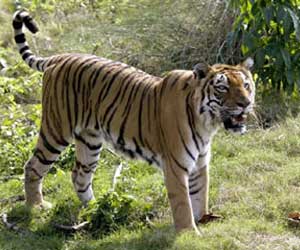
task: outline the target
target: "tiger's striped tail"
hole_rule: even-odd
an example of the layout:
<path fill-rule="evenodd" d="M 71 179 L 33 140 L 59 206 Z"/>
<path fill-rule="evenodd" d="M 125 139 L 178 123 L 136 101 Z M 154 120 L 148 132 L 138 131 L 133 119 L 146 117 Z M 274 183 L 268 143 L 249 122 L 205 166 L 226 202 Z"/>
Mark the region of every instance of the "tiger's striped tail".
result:
<path fill-rule="evenodd" d="M 44 67 L 47 60 L 46 59 L 41 57 L 37 57 L 30 49 L 28 44 L 26 41 L 25 35 L 23 31 L 23 24 L 25 25 L 27 29 L 33 33 L 36 33 L 38 30 L 37 24 L 35 22 L 26 10 L 20 10 L 14 13 L 13 19 L 12 26 L 13 24 L 14 32 L 15 36 L 14 36 L 16 44 L 18 45 L 19 51 L 24 61 L 33 69 L 43 72 L 45 69 Z"/>

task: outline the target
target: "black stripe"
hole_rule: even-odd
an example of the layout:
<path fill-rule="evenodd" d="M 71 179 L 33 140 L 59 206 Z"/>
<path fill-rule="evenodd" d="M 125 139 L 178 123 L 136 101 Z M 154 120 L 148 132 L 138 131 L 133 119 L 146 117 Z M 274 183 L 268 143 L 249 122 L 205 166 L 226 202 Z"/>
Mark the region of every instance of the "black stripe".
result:
<path fill-rule="evenodd" d="M 28 63 L 29 67 L 32 67 L 32 65 L 35 61 L 35 57 L 31 57 Z"/>
<path fill-rule="evenodd" d="M 110 136 L 110 125 L 115 114 L 118 109 L 118 107 L 116 107 L 113 111 L 109 119 L 106 128 L 107 126 L 107 132 Z"/>
<path fill-rule="evenodd" d="M 151 97 L 153 97 L 149 94 L 148 93 L 147 100 L 147 117 L 148 121 L 147 126 L 148 124 L 148 131 L 150 135 L 151 133 L 152 128 L 151 124 L 154 122 L 151 118 L 151 108 L 150 110 L 151 103 Z"/>
<path fill-rule="evenodd" d="M 107 63 L 106 63 L 100 67 L 97 71 L 94 79 L 92 83 L 92 88 L 94 88 L 97 82 L 97 78 L 98 78 L 102 70 L 106 67 L 115 63 L 116 62 L 109 62 Z"/>
<path fill-rule="evenodd" d="M 192 138 L 198 151 L 200 150 L 200 148 L 198 142 L 196 138 L 195 131 L 195 126 L 193 122 L 194 120 L 192 116 L 193 116 L 193 112 L 190 107 L 188 101 L 189 103 L 189 98 L 191 94 L 191 93 L 187 96 L 186 101 L 186 114 L 188 118 L 188 122 L 189 126 L 190 129 L 192 134 Z"/>
<path fill-rule="evenodd" d="M 40 65 L 43 61 L 43 59 L 38 59 L 36 66 L 39 71 L 42 71 L 41 65 Z"/>
<path fill-rule="evenodd" d="M 132 98 L 133 92 L 138 90 L 142 85 L 143 84 L 139 84 L 141 80 L 140 80 L 136 83 L 131 85 L 133 85 L 133 86 L 131 90 L 124 110 L 122 116 L 126 115 L 125 116 L 122 123 L 120 127 L 118 140 L 117 141 L 118 144 L 123 145 L 124 141 L 123 137 L 125 129 L 125 128 L 130 111 L 131 107 L 130 103 Z"/>
<path fill-rule="evenodd" d="M 125 66 L 127 67 L 124 67 L 119 71 L 113 75 L 113 76 L 108 84 L 108 86 L 102 98 L 101 99 L 102 102 L 107 96 L 109 92 L 109 91 L 113 84 L 116 79 L 120 73 L 121 73 L 125 70 L 131 67 L 129 66 Z"/>
<path fill-rule="evenodd" d="M 149 84 L 145 86 L 144 87 L 143 91 L 142 93 L 139 107 L 138 124 L 138 131 L 139 139 L 141 143 L 142 146 L 144 146 L 142 131 L 142 120 L 143 108 L 144 108 L 143 104 L 145 97 L 145 96 L 150 88 L 152 86 Z"/>
<path fill-rule="evenodd" d="M 81 168 L 84 173 L 88 174 L 92 172 L 93 172 L 93 168 L 89 167 L 90 166 L 85 165 L 78 161 L 76 161 L 76 166 L 77 168 Z"/>
<path fill-rule="evenodd" d="M 183 136 L 179 127 L 178 128 L 178 123 L 177 125 L 177 129 L 180 136 L 181 141 L 185 149 L 185 150 L 190 157 L 193 161 L 197 160 L 195 158 L 186 144 L 184 140 Z"/>
<path fill-rule="evenodd" d="M 33 55 L 33 53 L 29 51 L 25 53 L 22 55 L 22 57 L 24 61 L 29 57 Z"/>
<path fill-rule="evenodd" d="M 126 85 L 124 80 L 124 85 L 123 83 L 125 90 L 125 92 L 124 90 L 120 99 L 120 103 L 122 103 L 123 99 L 124 99 L 125 95 L 127 92 L 127 90 L 130 88 L 128 88 L 131 83 L 131 81 L 135 79 L 136 75 L 136 72 L 132 72 L 128 75 L 130 76 L 127 82 L 126 81 Z"/>
<path fill-rule="evenodd" d="M 193 191 L 190 191 L 189 193 L 190 195 L 194 195 L 198 193 L 201 189 L 201 186 L 200 188 Z"/>
<path fill-rule="evenodd" d="M 44 177 L 38 173 L 36 169 L 32 168 L 29 169 L 33 172 L 34 172 L 34 174 L 38 176 L 39 179 L 42 179 Z"/>
<path fill-rule="evenodd" d="M 131 102 L 132 104 L 131 99 L 135 100 L 134 99 L 136 98 L 137 94 L 139 91 L 140 87 L 144 87 L 144 85 L 142 84 L 140 84 L 151 76 L 147 75 L 148 76 L 144 77 L 136 82 L 134 87 L 136 87 L 135 89 L 133 88 L 127 101 L 127 105 L 126 103 L 125 109 L 123 113 L 123 116 L 126 110 L 128 114 L 131 108 Z"/>
<path fill-rule="evenodd" d="M 189 178 L 189 182 L 193 182 L 198 179 L 201 175 L 201 173 L 198 173 L 196 176 Z"/>
<path fill-rule="evenodd" d="M 80 70 L 78 75 L 78 73 L 77 72 L 78 78 L 78 80 L 76 82 L 78 83 L 77 88 L 77 92 L 80 93 L 80 89 L 82 82 L 81 80 L 83 75 L 87 70 L 88 69 L 98 62 L 97 57 L 93 56 L 94 57 L 89 57 L 84 61 L 81 63 L 77 70 L 79 70 L 80 67 L 83 66 Z M 93 62 L 90 62 L 91 61 Z"/>
<path fill-rule="evenodd" d="M 208 151 L 202 154 L 200 154 L 199 153 L 198 158 L 202 158 L 206 156 L 208 152 Z M 206 166 L 205 165 L 205 167 L 206 167 Z"/>
<path fill-rule="evenodd" d="M 113 67 L 118 66 L 122 63 L 116 62 L 112 65 L 111 64 L 112 69 L 111 67 L 105 74 L 101 80 L 102 85 L 103 85 L 101 89 L 100 90 L 99 94 L 98 95 L 96 108 L 97 106 L 98 108 L 102 100 L 102 95 L 104 92 L 104 91 L 107 87 L 109 83 L 110 82 L 105 82 L 107 77 L 112 73 L 115 68 L 113 68 Z"/>
<path fill-rule="evenodd" d="M 41 158 L 41 156 L 37 154 L 35 156 L 37 157 L 41 164 L 42 163 L 44 165 L 50 165 L 54 163 L 56 161 L 51 161 Z"/>
<path fill-rule="evenodd" d="M 77 192 L 80 193 L 85 193 L 91 185 L 91 183 L 89 183 L 85 189 L 78 189 Z"/>
<path fill-rule="evenodd" d="M 179 167 L 183 170 L 187 172 L 188 172 L 188 169 L 178 162 L 177 160 L 171 152 L 170 156 L 171 154 L 171 157 L 178 167 Z"/>
<path fill-rule="evenodd" d="M 52 102 L 53 98 L 50 98 L 50 103 L 49 107 L 50 107 L 49 113 L 50 111 L 50 116 L 52 116 L 51 120 L 49 120 L 49 114 L 47 114 L 45 115 L 47 124 L 48 126 L 49 133 L 53 138 L 58 145 L 61 145 L 65 147 L 69 145 L 69 144 L 62 136 L 62 126 L 61 122 L 57 119 L 55 112 L 53 110 L 53 106 Z M 58 132 L 58 136 L 55 135 L 54 131 L 57 132 Z M 51 125 L 52 123 L 54 126 L 54 130 Z"/>
<path fill-rule="evenodd" d="M 21 29 L 23 25 L 23 23 L 19 21 L 15 20 L 13 20 L 13 24 L 12 22 L 13 28 L 17 30 L 17 29 Z"/>
<path fill-rule="evenodd" d="M 136 140 L 136 138 L 134 138 L 132 139 L 135 145 L 135 148 L 136 146 L 135 152 L 140 155 L 140 156 L 144 158 L 143 152 L 142 151 Z"/>
<path fill-rule="evenodd" d="M 62 152 L 52 146 L 47 140 L 43 132 L 42 131 L 41 129 L 40 134 L 40 135 L 43 141 L 44 146 L 46 147 L 48 151 L 54 154 L 59 154 Z"/>
<path fill-rule="evenodd" d="M 162 98 L 163 94 L 164 91 L 168 83 L 169 79 L 170 77 L 171 79 L 171 74 L 170 74 L 165 77 L 167 78 L 164 78 L 162 83 L 161 86 L 162 84 L 160 91 L 160 100 Z"/>
<path fill-rule="evenodd" d="M 221 106 L 221 103 L 219 101 L 211 99 L 210 98 L 207 104 L 209 107 L 211 103 L 215 103 L 220 106 Z"/>
<path fill-rule="evenodd" d="M 70 75 L 70 71 L 72 70 L 74 64 L 76 67 L 76 61 L 77 61 L 83 58 L 84 57 L 78 56 L 71 56 L 70 61 L 69 59 L 69 63 L 70 63 L 68 68 L 67 68 L 65 73 L 64 74 L 64 81 L 63 79 L 64 85 L 66 85 L 71 82 L 73 85 L 74 80 L 75 80 L 74 78 L 70 79 L 69 80 Z M 63 99 L 64 93 L 65 88 L 63 86 L 62 88 L 62 92 L 61 95 Z M 74 70 L 76 75 L 77 72 L 78 71 Z M 63 108 L 64 106 L 64 101 L 63 103 Z M 62 67 L 65 65 L 61 66 Z M 70 81 L 71 80 L 73 81 Z"/>
<path fill-rule="evenodd" d="M 92 108 L 89 108 L 89 112 L 84 126 L 85 128 L 89 126 L 87 125 L 89 125 L 92 112 Z"/>
<path fill-rule="evenodd" d="M 176 76 L 174 80 L 170 83 L 169 81 L 169 77 L 170 79 L 172 75 L 167 76 L 166 81 L 167 79 L 166 83 L 164 80 L 163 82 L 164 82 L 162 87 L 161 90 L 160 94 L 160 98 L 162 98 L 164 90 L 166 89 L 166 85 L 169 84 L 171 85 L 171 88 L 175 86 L 177 81 L 180 79 L 181 75 L 182 74 L 180 74 Z"/>
<path fill-rule="evenodd" d="M 54 160 L 47 160 L 45 156 L 41 150 L 40 149 L 36 149 L 34 153 L 34 154 L 42 164 L 46 165 L 50 165 L 54 163 L 56 161 Z"/>
<path fill-rule="evenodd" d="M 22 43 L 24 43 L 26 41 L 25 36 L 25 35 L 26 34 L 22 33 L 15 36 L 15 41 L 17 44 Z"/>
<path fill-rule="evenodd" d="M 88 164 L 89 167 L 94 167 L 92 166 L 97 165 L 98 161 L 98 160 L 91 163 Z"/>
<path fill-rule="evenodd" d="M 121 82 L 121 86 L 118 91 L 115 97 L 111 103 L 106 110 L 105 110 L 103 119 L 103 123 L 105 123 L 106 119 L 107 116 L 112 109 L 114 105 L 116 105 L 120 95 L 123 89 L 126 84 L 125 85 L 126 80 L 130 77 L 130 74 L 128 74 Z M 124 92 L 128 89 L 126 87 Z"/>
<path fill-rule="evenodd" d="M 188 82 L 187 84 L 186 82 L 184 86 L 182 89 L 182 91 L 186 90 L 189 86 Z"/>
<path fill-rule="evenodd" d="M 102 143 L 101 143 L 97 145 L 93 145 L 85 141 L 83 137 L 75 133 L 75 135 L 74 133 L 76 139 L 80 141 L 84 144 L 91 150 L 97 150 L 101 149 L 102 145 Z"/>
<path fill-rule="evenodd" d="M 193 183 L 189 183 L 189 188 L 190 190 L 197 186 L 199 183 L 197 182 Z"/>
<path fill-rule="evenodd" d="M 28 15 L 24 17 L 23 20 L 23 21 L 26 26 L 32 33 L 36 33 L 38 30 L 38 28 L 36 24 L 32 18 L 32 17 Z"/>
<path fill-rule="evenodd" d="M 19 52 L 21 55 L 24 51 L 29 50 L 29 46 L 26 45 L 20 49 Z"/>
<path fill-rule="evenodd" d="M 75 57 L 74 60 L 71 61 L 71 66 L 68 68 L 66 74 L 65 72 L 64 86 L 62 86 L 63 93 L 60 94 L 64 97 L 64 91 L 66 91 L 65 97 L 66 97 L 67 115 L 69 127 L 70 133 L 71 135 L 73 132 L 72 116 L 73 112 L 71 112 L 71 106 L 74 106 L 70 104 L 70 100 L 69 89 L 71 85 L 72 87 L 72 83 L 69 78 L 70 76 L 70 72 L 72 68 L 76 61 L 80 59 L 79 57 Z M 64 109 L 64 100 L 63 103 L 62 101 Z M 74 126 L 75 128 L 75 125 Z"/>
<path fill-rule="evenodd" d="M 78 123 L 78 97 L 76 87 L 77 82 L 76 78 L 78 71 L 78 70 L 82 65 L 84 63 L 86 62 L 84 62 L 78 65 L 77 66 L 74 70 L 75 72 L 75 74 L 72 80 L 72 87 L 74 99 L 74 109 L 75 121 L 74 126 L 75 128 Z M 82 57 L 78 58 L 81 59 L 82 59 Z"/>

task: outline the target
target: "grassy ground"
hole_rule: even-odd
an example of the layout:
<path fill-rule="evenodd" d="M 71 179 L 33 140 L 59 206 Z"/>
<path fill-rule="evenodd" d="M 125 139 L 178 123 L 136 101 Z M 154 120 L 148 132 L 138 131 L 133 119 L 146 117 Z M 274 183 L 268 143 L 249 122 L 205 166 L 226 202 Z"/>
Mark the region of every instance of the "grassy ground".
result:
<path fill-rule="evenodd" d="M 47 199 L 54 203 L 54 209 L 47 211 L 36 210 L 29 212 L 25 209 L 23 202 L 9 203 L 1 203 L 1 212 L 7 212 L 11 220 L 16 221 L 23 219 L 18 225 L 23 229 L 20 233 L 10 231 L 1 224 L 0 231 L 0 249 L 131 249 L 217 249 L 240 250 L 253 249 L 300 249 L 300 228 L 288 224 L 287 217 L 288 213 L 300 209 L 300 170 L 299 166 L 300 158 L 300 118 L 289 120 L 269 130 L 254 130 L 243 136 L 237 136 L 221 132 L 216 137 L 213 146 L 213 157 L 211 167 L 211 177 L 210 206 L 213 211 L 224 216 L 224 220 L 200 226 L 202 237 L 197 237 L 191 233 L 186 233 L 176 237 L 172 225 L 170 214 L 165 197 L 165 192 L 159 192 L 164 187 L 160 172 L 152 169 L 143 164 L 132 164 L 137 174 L 132 183 L 131 191 L 141 203 L 146 198 L 152 199 L 156 202 L 156 196 L 162 196 L 158 216 L 154 217 L 151 226 L 125 226 L 107 235 L 94 235 L 90 232 L 81 232 L 73 234 L 67 234 L 55 229 L 52 224 L 67 217 L 77 216 L 80 206 L 72 190 L 69 172 L 59 171 L 48 175 L 45 184 L 45 189 L 50 190 Z M 114 163 L 107 154 L 102 161 L 96 174 L 94 187 L 97 197 L 109 191 L 113 169 L 109 165 Z M 22 182 L 18 180 L 9 180 L 0 184 L 0 199 L 22 194 Z M 125 181 L 124 185 L 128 185 L 129 180 L 125 180 L 121 178 L 120 182 Z M 148 189 L 154 189 L 160 187 L 150 194 Z"/>
<path fill-rule="evenodd" d="M 18 158 L 17 166 L 0 164 L 0 173 L 9 175 L 10 179 L 0 178 L 0 214 L 7 213 L 9 221 L 18 223 L 19 232 L 8 229 L 0 222 L 0 250 L 30 249 L 69 250 L 81 249 L 120 250 L 158 250 L 189 250 L 193 249 L 222 250 L 300 250 L 300 227 L 288 225 L 287 216 L 289 212 L 300 210 L 300 117 L 286 120 L 278 125 L 265 130 L 256 129 L 243 136 L 237 136 L 220 131 L 214 141 L 211 168 L 210 208 L 213 212 L 223 215 L 223 220 L 200 226 L 202 237 L 197 237 L 190 232 L 176 236 L 173 228 L 170 211 L 160 171 L 141 163 L 131 162 L 127 165 L 126 161 L 106 152 L 100 161 L 94 182 L 94 187 L 97 201 L 112 198 L 111 210 L 105 214 L 110 231 L 105 234 L 100 230 L 88 228 L 77 233 L 66 233 L 56 229 L 54 224 L 72 224 L 81 222 L 100 211 L 93 211 L 94 207 L 81 209 L 80 204 L 72 189 L 69 169 L 72 164 L 72 154 L 67 154 L 63 160 L 68 166 L 56 167 L 46 178 L 44 188 L 47 200 L 54 204 L 51 210 L 27 210 L 22 200 L 6 202 L 5 199 L 24 194 L 22 175 L 17 175 L 11 178 L 11 173 L 17 174 L 21 172 L 21 163 L 26 158 L 32 144 L 28 145 L 37 127 L 28 114 L 38 112 L 29 110 L 19 115 L 32 122 L 27 125 L 22 118 L 16 126 L 1 124 L 11 143 L 9 150 L 1 145 L 0 152 L 0 162 L 6 162 L 7 157 L 14 163 Z M 111 58 L 122 58 L 113 47 L 120 37 L 126 37 L 120 26 L 114 30 L 94 19 L 91 13 L 80 14 L 77 10 L 67 18 L 58 11 L 56 15 L 35 16 L 42 25 L 40 33 L 34 38 L 30 35 L 28 40 L 36 52 L 43 55 L 64 51 L 94 52 L 99 55 Z M 21 58 L 15 55 L 15 47 L 12 43 L 11 19 L 12 13 L 0 12 L 0 19 L 2 27 L 0 31 L 0 56 L 4 55 L 10 65 Z M 15 85 L 20 86 L 27 78 L 29 95 L 38 92 L 27 68 L 19 65 L 17 69 L 11 68 L 17 74 L 8 79 L 0 79 L 4 85 L 18 79 Z M 123 226 L 112 224 L 116 218 L 109 218 L 110 214 L 120 214 L 119 201 L 124 199 L 132 205 L 128 220 L 123 219 Z M 121 161 L 124 166 L 117 189 L 121 196 L 107 196 L 110 192 L 114 169 Z M 157 41 L 151 41 L 150 45 L 133 50 L 129 45 L 135 44 L 124 39 L 125 48 L 118 44 L 119 49 L 131 55 L 141 51 L 151 51 L 153 44 L 165 40 L 156 35 Z M 282 110 L 274 104 L 274 98 L 272 94 L 272 109 L 264 111 L 273 119 L 278 114 L 286 113 L 286 107 Z M 15 110 L 11 109 L 12 104 L 7 104 L 8 108 L 1 105 L 0 110 L 8 110 L 16 116 L 16 110 L 21 110 L 20 106 L 16 106 Z M 161 72 L 171 67 L 154 60 L 152 64 L 158 65 Z M 153 71 L 150 63 L 141 63 L 148 70 Z M 11 141 L 11 131 L 16 133 L 15 139 Z M 21 124 L 29 129 L 20 131 Z M 34 75 L 35 82 L 40 80 L 39 76 Z M 128 62 L 133 63 L 133 59 L 129 57 Z M 17 118 L 9 116 L 8 121 Z M 28 77 L 19 79 L 19 75 Z M 107 41 L 112 38 L 112 45 Z M 268 106 L 261 103 L 262 108 Z M 15 143 L 19 147 L 15 151 Z M 131 29 L 136 26 L 127 26 Z"/>

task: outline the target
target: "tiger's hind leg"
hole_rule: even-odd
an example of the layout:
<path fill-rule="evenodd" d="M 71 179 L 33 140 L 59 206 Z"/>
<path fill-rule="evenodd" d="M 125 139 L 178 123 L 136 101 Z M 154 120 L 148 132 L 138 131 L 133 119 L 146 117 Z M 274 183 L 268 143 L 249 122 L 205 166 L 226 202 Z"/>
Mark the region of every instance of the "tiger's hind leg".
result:
<path fill-rule="evenodd" d="M 59 155 L 68 144 L 66 141 L 57 144 L 49 135 L 47 137 L 41 130 L 36 147 L 32 156 L 27 162 L 24 167 L 25 175 L 25 194 L 26 204 L 30 206 L 37 205 L 46 206 L 50 206 L 50 203 L 48 203 L 43 200 L 42 188 L 42 184 L 44 177 L 47 173 Z"/>
<path fill-rule="evenodd" d="M 94 196 L 92 187 L 92 183 L 93 175 L 96 169 L 102 144 L 101 143 L 100 136 L 95 133 L 84 131 L 79 134 L 75 134 L 76 159 L 76 162 L 72 172 L 72 181 L 76 192 L 79 198 L 85 206 L 90 200 L 94 199 Z"/>

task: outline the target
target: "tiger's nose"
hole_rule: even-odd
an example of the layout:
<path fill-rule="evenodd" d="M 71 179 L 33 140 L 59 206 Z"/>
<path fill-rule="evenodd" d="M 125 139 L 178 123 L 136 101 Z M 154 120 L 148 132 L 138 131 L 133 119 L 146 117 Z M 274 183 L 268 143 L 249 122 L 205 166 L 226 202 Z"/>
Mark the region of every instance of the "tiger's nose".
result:
<path fill-rule="evenodd" d="M 250 102 L 249 98 L 245 97 L 241 99 L 237 102 L 236 101 L 237 106 L 238 106 L 242 108 L 246 108 L 250 105 L 251 101 Z"/>

